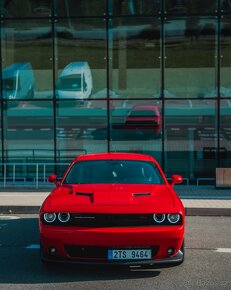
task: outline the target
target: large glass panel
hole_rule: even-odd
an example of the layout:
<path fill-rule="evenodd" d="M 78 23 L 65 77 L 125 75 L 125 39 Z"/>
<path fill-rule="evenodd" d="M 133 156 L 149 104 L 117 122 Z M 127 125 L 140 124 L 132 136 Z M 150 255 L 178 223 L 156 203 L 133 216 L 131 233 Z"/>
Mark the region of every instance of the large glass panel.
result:
<path fill-rule="evenodd" d="M 156 18 L 121 18 L 112 20 L 112 26 L 109 32 L 110 44 L 110 69 L 109 73 L 110 77 L 110 89 L 112 93 L 112 97 L 135 98 L 148 98 L 159 97 L 160 83 L 161 76 L 160 69 L 160 20 Z"/>
<path fill-rule="evenodd" d="M 134 152 L 145 153 L 151 155 L 161 162 L 162 142 L 161 135 L 162 137 L 162 105 L 161 101 L 136 101 L 119 100 L 110 102 L 110 150 L 113 151 Z M 106 135 L 106 130 L 97 133 L 100 134 Z"/>
<path fill-rule="evenodd" d="M 78 155 L 86 153 L 103 152 L 107 151 L 107 135 L 101 136 L 96 133 L 107 127 L 107 105 L 106 101 L 86 101 L 74 105 L 72 101 L 59 101 L 57 111 L 57 126 L 56 130 L 57 138 L 57 158 L 58 162 L 68 162 Z"/>
<path fill-rule="evenodd" d="M 106 14 L 106 0 L 56 0 L 56 14 L 59 16 L 65 17 L 78 16 L 98 16 Z"/>
<path fill-rule="evenodd" d="M 166 101 L 165 114 L 165 170 L 170 178 L 172 174 L 177 173 L 195 182 L 197 178 L 214 178 L 215 173 L 216 161 L 216 102 L 211 100 L 182 100 L 178 101 Z"/>
<path fill-rule="evenodd" d="M 1 123 L 2 113 L 1 115 L 2 112 L 2 108 L 1 110 L 2 106 L 2 104 L 0 101 L 0 162 L 2 162 L 2 121 Z"/>
<path fill-rule="evenodd" d="M 166 97 L 199 98 L 214 97 L 217 95 L 215 91 L 216 83 L 216 65 L 217 61 L 216 54 L 216 22 L 215 18 L 205 17 L 195 17 L 169 18 L 164 22 L 165 40 L 165 93 Z"/>
<path fill-rule="evenodd" d="M 36 167 L 35 163 L 40 163 L 45 164 L 54 162 L 54 145 L 53 106 L 52 102 L 38 101 L 21 103 L 16 101 L 7 101 L 4 119 L 4 153 L 5 161 L 9 163 L 18 163 L 16 170 L 16 176 L 30 180 L 34 180 L 36 177 Z M 39 177 L 44 180 L 44 167 L 40 165 Z M 33 163 L 35 164 L 26 166 L 26 163 Z"/>
<path fill-rule="evenodd" d="M 156 14 L 161 11 L 160 10 L 160 5 L 161 1 L 159 0 L 144 0 L 146 1 L 140 0 L 108 0 L 109 2 L 109 13 L 115 15 L 151 15 Z"/>
<path fill-rule="evenodd" d="M 57 42 L 56 49 L 57 56 L 56 63 L 57 72 L 56 97 L 62 99 L 72 99 L 81 100 L 91 98 L 105 98 L 107 90 L 106 65 L 106 22 L 102 19 L 79 19 L 77 20 L 60 20 L 56 26 L 56 38 Z"/>
<path fill-rule="evenodd" d="M 222 100 L 221 102 L 220 115 L 220 162 L 221 167 L 230 167 L 231 163 L 231 101 L 229 100 Z"/>
<path fill-rule="evenodd" d="M 221 6 L 220 4 L 221 8 L 221 12 L 230 12 L 231 10 L 231 1 L 229 0 L 220 0 L 221 2 Z"/>
<path fill-rule="evenodd" d="M 4 16 L 5 17 L 46 17 L 51 16 L 51 10 L 52 0 L 2 0 L 0 2 L 0 15 Z"/>
<path fill-rule="evenodd" d="M 223 18 L 222 16 L 221 27 L 221 58 L 220 79 L 220 93 L 221 97 L 227 97 L 231 98 L 231 77 L 230 79 L 231 71 L 231 21 L 231 17 L 229 16 L 224 16 Z"/>
<path fill-rule="evenodd" d="M 0 164 L 2 161 L 2 141 L 3 143 L 2 136 L 2 124 L 1 120 L 2 116 L 2 110 L 1 108 L 2 104 L 0 101 Z M 2 170 L 3 168 L 1 165 L 0 167 L 0 180 L 1 182 L 3 178 L 3 174 Z"/>
<path fill-rule="evenodd" d="M 208 13 L 217 12 L 217 10 L 218 0 L 202 0 L 204 1 L 198 0 L 166 0 L 164 1 L 165 9 L 164 7 L 165 13 L 174 14 L 181 14 L 200 13 Z"/>
<path fill-rule="evenodd" d="M 43 20 L 5 20 L 3 24 L 2 33 L 2 63 L 3 69 L 2 73 L 3 81 L 3 98 L 9 100 L 14 100 L 40 98 L 51 98 L 53 94 L 52 57 L 52 48 L 51 25 L 47 20 Z"/>

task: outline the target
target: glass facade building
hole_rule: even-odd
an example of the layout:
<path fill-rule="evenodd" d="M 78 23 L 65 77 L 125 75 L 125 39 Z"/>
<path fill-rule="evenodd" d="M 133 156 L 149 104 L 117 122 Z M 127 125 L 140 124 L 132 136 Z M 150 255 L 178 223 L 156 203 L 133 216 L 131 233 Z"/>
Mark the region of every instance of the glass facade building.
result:
<path fill-rule="evenodd" d="M 48 163 L 52 164 L 68 162 L 74 157 L 84 153 L 105 152 L 137 152 L 150 154 L 158 160 L 169 178 L 173 173 L 179 173 L 193 184 L 200 178 L 215 178 L 215 167 L 231 167 L 231 1 L 226 0 L 80 0 L 1 0 L 0 5 L 0 127 L 0 175 L 4 164 L 20 163 L 19 172 L 23 169 L 23 164 Z M 60 169 L 52 165 L 47 171 L 52 172 Z M 33 171 L 33 165 L 29 170 Z"/>

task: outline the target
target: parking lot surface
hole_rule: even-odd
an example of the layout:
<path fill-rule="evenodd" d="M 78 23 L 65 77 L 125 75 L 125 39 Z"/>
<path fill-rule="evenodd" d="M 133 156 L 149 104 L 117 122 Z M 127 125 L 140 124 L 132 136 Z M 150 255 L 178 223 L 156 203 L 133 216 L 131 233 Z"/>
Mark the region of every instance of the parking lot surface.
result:
<path fill-rule="evenodd" d="M 231 289 L 231 278 L 230 274 L 231 264 L 231 241 L 230 243 L 231 230 L 230 225 L 231 221 L 231 217 L 205 217 L 191 216 L 186 218 L 186 257 L 185 261 L 181 266 L 175 267 L 123 267 L 62 265 L 53 265 L 45 268 L 40 261 L 39 250 L 38 215 L 28 215 L 6 216 L 0 215 L 0 289 L 93 289 L 206 289 Z"/>

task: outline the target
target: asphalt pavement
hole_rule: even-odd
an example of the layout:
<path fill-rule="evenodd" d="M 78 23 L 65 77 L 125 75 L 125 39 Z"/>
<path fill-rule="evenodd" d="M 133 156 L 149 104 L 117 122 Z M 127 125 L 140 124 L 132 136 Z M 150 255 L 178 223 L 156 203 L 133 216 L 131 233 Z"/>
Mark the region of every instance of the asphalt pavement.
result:
<path fill-rule="evenodd" d="M 231 232 L 230 221 L 231 223 L 231 217 L 186 217 L 185 251 L 186 255 L 184 263 L 176 267 L 162 267 L 158 266 L 154 267 L 147 266 L 137 267 L 88 266 L 64 265 L 52 265 L 48 267 L 41 265 L 39 253 L 39 240 L 38 215 L 13 215 L 0 217 L 0 290 L 29 290 L 50 289 L 57 290 L 62 289 L 111 290 L 124 289 L 139 290 L 168 289 L 177 290 L 181 289 L 226 290 L 231 290 L 231 278 L 230 274 L 231 264 L 231 244 L 230 240 Z"/>

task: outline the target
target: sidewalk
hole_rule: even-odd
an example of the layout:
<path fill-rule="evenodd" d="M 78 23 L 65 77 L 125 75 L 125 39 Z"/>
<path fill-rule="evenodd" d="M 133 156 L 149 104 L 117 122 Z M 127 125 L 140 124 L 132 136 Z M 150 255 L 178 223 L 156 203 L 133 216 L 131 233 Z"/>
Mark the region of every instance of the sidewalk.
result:
<path fill-rule="evenodd" d="M 175 186 L 175 189 L 182 201 L 186 209 L 186 215 L 200 215 L 231 216 L 231 189 L 215 189 L 214 186 Z M 18 188 L 0 189 L 0 214 L 19 213 L 38 213 L 39 209 L 47 195 L 49 194 L 52 187 L 47 187 L 42 189 L 28 188 Z"/>

